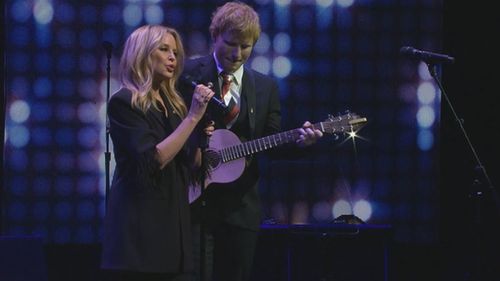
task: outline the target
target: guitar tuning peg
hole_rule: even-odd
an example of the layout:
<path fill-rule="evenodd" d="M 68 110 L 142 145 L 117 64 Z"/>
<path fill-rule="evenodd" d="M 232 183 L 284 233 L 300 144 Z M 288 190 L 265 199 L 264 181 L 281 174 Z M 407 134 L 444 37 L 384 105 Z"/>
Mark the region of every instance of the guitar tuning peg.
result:
<path fill-rule="evenodd" d="M 335 141 L 339 140 L 340 137 L 339 134 L 335 133 L 331 136 L 333 136 L 333 140 Z"/>

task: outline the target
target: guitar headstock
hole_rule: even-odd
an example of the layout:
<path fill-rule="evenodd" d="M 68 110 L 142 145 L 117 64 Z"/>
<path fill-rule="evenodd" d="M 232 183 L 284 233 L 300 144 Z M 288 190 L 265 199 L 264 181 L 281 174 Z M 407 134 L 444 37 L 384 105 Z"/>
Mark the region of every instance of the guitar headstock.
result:
<path fill-rule="evenodd" d="M 319 123 L 319 128 L 322 132 L 327 133 L 333 134 L 338 133 L 346 133 L 358 130 L 359 128 L 367 122 L 367 118 L 362 117 L 355 113 L 348 112 L 344 114 L 337 116 L 329 115 L 325 121 Z"/>

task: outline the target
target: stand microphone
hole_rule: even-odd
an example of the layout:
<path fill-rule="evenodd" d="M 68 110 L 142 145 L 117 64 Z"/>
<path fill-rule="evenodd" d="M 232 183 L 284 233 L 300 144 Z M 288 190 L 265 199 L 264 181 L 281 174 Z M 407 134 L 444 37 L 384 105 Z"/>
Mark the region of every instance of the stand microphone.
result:
<path fill-rule="evenodd" d="M 426 51 L 422 51 L 414 48 L 413 47 L 405 46 L 400 49 L 400 53 L 410 58 L 411 58 L 423 61 L 427 63 L 453 63 L 455 59 L 455 58 L 452 57 L 444 54 L 440 54 Z"/>
<path fill-rule="evenodd" d="M 107 208 L 108 202 L 108 197 L 110 189 L 110 168 L 111 154 L 109 150 L 109 139 L 110 129 L 108 113 L 107 112 L 110 95 L 110 75 L 111 69 L 110 64 L 112 53 L 113 46 L 111 42 L 107 41 L 103 41 L 103 46 L 106 51 L 107 63 L 106 71 L 107 73 L 107 81 L 106 104 L 106 134 L 105 132 L 106 139 L 105 146 L 106 144 L 105 153 L 105 175 L 106 179 L 105 194 L 105 205 Z"/>

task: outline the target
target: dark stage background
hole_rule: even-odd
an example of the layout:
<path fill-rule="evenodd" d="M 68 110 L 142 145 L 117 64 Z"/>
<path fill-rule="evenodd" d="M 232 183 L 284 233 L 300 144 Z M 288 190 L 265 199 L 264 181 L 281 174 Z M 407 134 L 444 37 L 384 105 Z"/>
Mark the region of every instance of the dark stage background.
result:
<path fill-rule="evenodd" d="M 469 198 L 475 163 L 456 122 L 424 64 L 399 56 L 399 49 L 404 45 L 456 56 L 456 64 L 439 67 L 445 88 L 494 183 L 498 182 L 499 150 L 495 142 L 499 135 L 498 117 L 494 113 L 494 80 L 498 74 L 498 43 L 492 42 L 500 24 L 491 7 L 472 7 L 452 1 L 278 1 L 249 1 L 261 15 L 263 33 L 249 62 L 254 69 L 275 77 L 279 82 L 283 107 L 283 130 L 298 127 L 306 120 L 323 121 L 329 113 L 337 114 L 347 109 L 368 118 L 369 122 L 360 132 L 357 139 L 327 136 L 293 161 L 263 161 L 261 189 L 266 221 L 282 225 L 325 225 L 341 214 L 354 214 L 373 226 L 390 225 L 387 236 L 388 266 L 391 280 L 478 280 L 477 271 L 486 276 L 498 276 L 498 216 L 488 188 L 484 188 L 480 217 L 476 216 L 474 200 Z M 44 260 L 50 280 L 94 280 L 97 273 L 101 222 L 105 211 L 104 136 L 106 85 L 104 39 L 114 45 L 111 69 L 111 92 L 118 89 L 117 72 L 121 46 L 132 29 L 146 23 L 159 23 L 173 26 L 181 32 L 188 56 L 198 56 L 210 52 L 208 29 L 211 11 L 225 1 L 20 1 L 5 1 L 5 64 L 2 77 L 5 87 L 5 134 L 1 194 L 1 234 L 10 237 L 37 237 L 43 244 Z M 344 266 L 344 270 L 355 270 L 371 263 L 362 249 L 344 245 L 364 245 L 367 252 L 380 250 L 371 239 L 341 243 L 349 255 L 335 255 L 335 247 L 328 253 L 317 251 L 323 259 L 351 261 Z M 258 252 L 259 259 L 275 245 L 276 231 L 266 231 Z M 317 245 L 306 238 L 303 245 Z M 304 260 L 301 266 L 312 266 Z"/>

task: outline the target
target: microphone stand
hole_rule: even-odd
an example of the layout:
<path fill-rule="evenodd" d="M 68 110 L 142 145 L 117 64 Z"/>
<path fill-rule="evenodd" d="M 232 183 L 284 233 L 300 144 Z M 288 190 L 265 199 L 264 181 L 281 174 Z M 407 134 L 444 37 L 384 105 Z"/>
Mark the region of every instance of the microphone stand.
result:
<path fill-rule="evenodd" d="M 207 278 L 206 245 L 206 229 L 205 214 L 206 200 L 204 195 L 206 186 L 205 187 L 206 172 L 209 166 L 206 162 L 206 157 L 205 153 L 209 145 L 209 138 L 204 132 L 204 126 L 202 126 L 202 136 L 200 141 L 201 157 L 201 162 L 200 189 L 200 237 L 200 281 L 205 281 Z M 209 119 L 209 115 L 210 114 L 206 113 L 203 119 L 204 124 Z"/>
<path fill-rule="evenodd" d="M 105 148 L 105 205 L 107 208 L 110 188 L 110 168 L 111 154 L 109 150 L 110 127 L 108 114 L 107 109 L 108 111 L 108 104 L 110 96 L 110 75 L 111 69 L 110 64 L 112 53 L 112 49 L 113 47 L 111 43 L 107 41 L 103 41 L 103 45 L 106 50 L 107 60 L 107 65 L 106 69 L 107 75 L 107 80 L 106 103 L 106 119 Z"/>
<path fill-rule="evenodd" d="M 443 86 L 438 77 L 436 69 L 436 65 L 430 62 L 426 62 L 429 72 L 438 86 L 446 102 L 459 126 L 468 146 L 471 151 L 476 164 L 475 169 L 474 177 L 472 185 L 470 197 L 475 199 L 475 205 L 474 222 L 477 227 L 478 232 L 481 221 L 481 197 L 482 199 L 484 185 L 486 185 L 490 191 L 494 201 L 499 216 L 500 214 L 500 198 L 495 187 L 494 187 L 492 182 L 473 145 L 463 125 L 462 121 L 458 116 L 448 96 L 445 91 Z M 480 278 L 481 276 L 481 262 L 479 252 L 480 251 L 481 239 L 480 235 L 476 234 L 477 259 L 476 264 L 477 267 L 476 278 Z M 475 279 L 480 281 L 481 279 Z"/>

